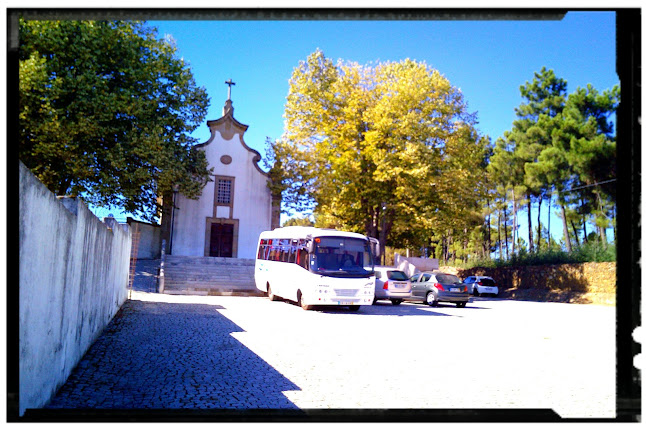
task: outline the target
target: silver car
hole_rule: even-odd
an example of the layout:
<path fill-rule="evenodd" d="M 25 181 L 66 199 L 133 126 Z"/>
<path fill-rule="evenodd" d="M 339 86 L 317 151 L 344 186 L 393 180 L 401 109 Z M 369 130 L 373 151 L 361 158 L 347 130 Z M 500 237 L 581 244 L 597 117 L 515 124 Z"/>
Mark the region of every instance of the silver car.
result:
<path fill-rule="evenodd" d="M 465 307 L 469 299 L 469 294 L 466 285 L 455 275 L 439 272 L 423 272 L 414 274 L 411 278 L 411 295 L 410 300 L 421 301 L 431 306 L 436 306 L 438 302 L 450 302 L 455 303 L 457 307 Z"/>
<path fill-rule="evenodd" d="M 409 299 L 411 292 L 411 283 L 406 274 L 394 267 L 380 267 L 378 265 L 375 269 L 376 282 L 375 280 L 375 295 L 373 303 L 379 300 L 390 300 L 393 305 L 398 305 L 405 299 Z"/>

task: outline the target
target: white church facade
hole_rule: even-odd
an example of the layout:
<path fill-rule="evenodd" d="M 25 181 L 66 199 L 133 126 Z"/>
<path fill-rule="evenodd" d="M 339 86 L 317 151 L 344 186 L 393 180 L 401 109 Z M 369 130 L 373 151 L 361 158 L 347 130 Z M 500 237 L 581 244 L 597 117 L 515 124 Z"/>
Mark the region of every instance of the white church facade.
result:
<path fill-rule="evenodd" d="M 167 240 L 166 252 L 172 255 L 255 259 L 259 233 L 279 227 L 280 209 L 280 195 L 273 196 L 268 186 L 269 176 L 257 165 L 261 158 L 259 153 L 247 146 L 244 140 L 244 134 L 248 127 L 234 119 L 230 88 L 233 82 L 229 81 L 229 97 L 226 101 L 221 118 L 207 122 L 211 135 L 207 142 L 197 145 L 198 150 L 204 151 L 210 168 L 214 170 L 213 181 L 207 183 L 199 199 L 195 200 L 184 197 L 180 191 L 175 195 L 174 210 L 166 204 L 162 220 L 162 234 Z"/>

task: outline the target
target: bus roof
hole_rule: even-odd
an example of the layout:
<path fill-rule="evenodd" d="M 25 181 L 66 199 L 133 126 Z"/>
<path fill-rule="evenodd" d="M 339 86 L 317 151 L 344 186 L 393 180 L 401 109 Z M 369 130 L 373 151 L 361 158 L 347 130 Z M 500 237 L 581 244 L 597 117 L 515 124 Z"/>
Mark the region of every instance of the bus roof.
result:
<path fill-rule="evenodd" d="M 366 236 L 358 233 L 341 231 L 335 230 L 304 226 L 287 226 L 289 227 L 277 228 L 271 231 L 265 231 L 260 234 L 260 238 L 282 238 L 286 239 L 291 238 L 306 238 L 308 235 L 312 237 L 331 236 L 336 236 L 366 239 L 368 238 Z"/>

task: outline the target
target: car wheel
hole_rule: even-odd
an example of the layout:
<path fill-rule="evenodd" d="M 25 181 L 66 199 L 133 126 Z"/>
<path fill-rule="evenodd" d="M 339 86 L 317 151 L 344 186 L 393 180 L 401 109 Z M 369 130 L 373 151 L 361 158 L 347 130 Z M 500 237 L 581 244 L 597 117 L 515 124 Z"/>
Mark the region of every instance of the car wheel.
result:
<path fill-rule="evenodd" d="M 302 293 L 299 291 L 297 296 L 298 302 L 298 304 L 302 309 L 307 311 L 312 309 L 313 307 L 313 305 L 307 305 L 303 303 L 302 297 Z"/>
<path fill-rule="evenodd" d="M 351 305 L 350 307 L 349 305 L 349 310 L 352 311 L 357 311 L 361 308 L 360 307 L 359 305 Z"/>
<path fill-rule="evenodd" d="M 429 291 L 426 296 L 426 302 L 429 306 L 433 306 L 433 307 L 437 306 L 437 297 L 435 293 L 431 291 Z"/>
<path fill-rule="evenodd" d="M 278 299 L 276 295 L 274 295 L 268 283 L 267 288 L 267 295 L 270 301 L 277 301 Z"/>
<path fill-rule="evenodd" d="M 473 295 L 476 296 L 480 296 L 480 295 L 477 288 L 474 285 L 473 291 Z"/>
<path fill-rule="evenodd" d="M 398 305 L 402 303 L 402 299 L 391 299 L 392 304 L 394 305 Z"/>
<path fill-rule="evenodd" d="M 456 306 L 459 308 L 463 308 L 466 307 L 466 302 L 459 302 L 457 304 L 456 302 Z"/>

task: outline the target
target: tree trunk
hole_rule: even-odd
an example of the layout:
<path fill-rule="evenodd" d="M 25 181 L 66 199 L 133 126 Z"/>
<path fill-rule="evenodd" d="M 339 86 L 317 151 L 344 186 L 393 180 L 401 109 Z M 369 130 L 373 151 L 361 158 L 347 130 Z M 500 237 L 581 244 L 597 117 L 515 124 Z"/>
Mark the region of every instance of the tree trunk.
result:
<path fill-rule="evenodd" d="M 598 227 L 600 239 L 604 248 L 606 247 L 607 243 L 607 238 L 605 230 L 606 229 L 602 227 Z"/>
<path fill-rule="evenodd" d="M 548 200 L 548 220 L 547 241 L 547 247 L 549 251 L 551 247 L 551 229 L 550 231 L 551 223 L 551 193 Z"/>
<path fill-rule="evenodd" d="M 607 244 L 607 238 L 606 234 L 605 229 L 604 227 L 599 226 L 600 238 L 604 247 L 604 249 Z M 599 193 L 598 192 L 596 193 L 598 204 L 599 210 L 602 216 L 605 216 L 603 202 Z"/>
<path fill-rule="evenodd" d="M 442 246 L 441 253 L 441 258 L 444 264 L 446 264 L 447 258 L 447 246 L 446 241 L 447 243 L 446 236 L 444 235 L 442 235 L 441 246 Z"/>
<path fill-rule="evenodd" d="M 564 205 L 561 202 L 561 207 L 562 211 L 561 215 L 563 224 L 563 235 L 565 239 L 566 247 L 566 248 L 568 252 L 572 252 L 572 247 L 569 235 L 567 224 L 566 214 Z"/>
<path fill-rule="evenodd" d="M 370 208 L 367 213 L 364 223 L 364 228 L 368 237 L 377 238 L 377 221 L 375 212 L 374 208 Z"/>
<path fill-rule="evenodd" d="M 516 245 L 516 233 L 517 223 L 516 202 L 514 189 L 512 186 L 512 251 L 512 255 L 515 255 L 516 251 L 515 249 Z"/>
<path fill-rule="evenodd" d="M 485 258 L 490 259 L 491 249 L 491 213 L 492 215 L 489 198 L 488 200 L 487 198 L 488 217 L 487 226 L 488 224 L 487 243 Z"/>
<path fill-rule="evenodd" d="M 387 237 L 392 226 L 392 215 L 387 208 L 381 211 L 381 227 L 379 231 L 379 240 L 382 257 L 382 265 L 387 265 L 386 257 L 386 253 Z"/>
<path fill-rule="evenodd" d="M 540 217 L 541 213 L 541 206 L 543 197 L 544 196 L 540 195 L 538 203 L 538 217 L 537 221 L 538 225 L 537 232 L 536 251 L 540 253 L 541 233 L 541 226 L 542 226 Z"/>
<path fill-rule="evenodd" d="M 613 219 L 615 219 L 615 221 L 612 225 L 613 231 L 613 236 L 616 244 L 617 237 L 616 232 L 616 205 L 613 210 Z M 604 231 L 604 238 L 605 236 L 605 229 Z M 607 240 L 606 242 L 603 243 L 607 243 Z"/>
<path fill-rule="evenodd" d="M 499 259 L 502 260 L 503 258 L 502 252 L 501 235 L 501 216 L 499 212 L 497 218 L 498 226 L 497 233 L 498 235 L 497 246 L 499 254 Z"/>
<path fill-rule="evenodd" d="M 583 239 L 583 243 L 587 243 L 588 241 L 587 236 L 586 217 L 584 209 L 585 200 L 582 197 L 580 200 L 582 217 L 582 221 Z"/>
<path fill-rule="evenodd" d="M 467 228 L 464 228 L 463 233 L 464 231 L 463 250 L 463 263 L 465 263 L 466 265 L 467 259 L 467 253 L 468 241 Z"/>
<path fill-rule="evenodd" d="M 509 246 L 508 231 L 507 226 L 508 224 L 507 211 L 505 206 L 503 210 L 504 215 L 504 219 L 505 237 L 505 247 L 506 259 L 509 259 Z"/>
<path fill-rule="evenodd" d="M 57 185 L 53 185 L 51 189 L 49 190 L 57 196 L 68 196 L 68 192 L 71 184 L 71 179 L 67 179 L 65 180 L 61 180 Z M 71 196 L 76 197 L 76 194 Z"/>
<path fill-rule="evenodd" d="M 531 211 L 531 207 L 532 203 L 531 199 L 531 195 L 528 191 L 527 195 L 528 199 L 527 210 L 528 208 L 528 227 L 529 249 L 529 253 L 533 253 L 534 249 L 533 238 L 532 224 Z M 540 223 L 540 218 L 539 221 Z"/>
<path fill-rule="evenodd" d="M 572 221 L 574 220 L 570 220 L 570 223 L 572 227 L 573 231 L 573 233 L 577 247 L 581 246 L 580 245 L 580 244 L 578 236 L 578 230 L 577 230 L 574 222 Z"/>

